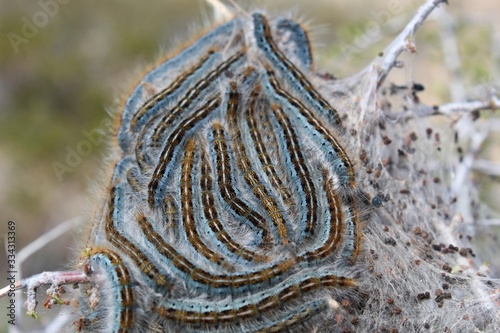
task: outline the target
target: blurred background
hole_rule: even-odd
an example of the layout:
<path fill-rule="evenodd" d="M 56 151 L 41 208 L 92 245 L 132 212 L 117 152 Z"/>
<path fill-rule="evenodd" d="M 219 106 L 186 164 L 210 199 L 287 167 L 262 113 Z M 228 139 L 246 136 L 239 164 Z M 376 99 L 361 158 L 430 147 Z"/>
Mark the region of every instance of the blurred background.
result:
<path fill-rule="evenodd" d="M 106 110 L 115 109 L 139 80 L 146 67 L 211 21 L 210 8 L 204 1 L 184 0 L 145 1 L 119 0 L 98 1 L 44 0 L 0 0 L 0 237 L 0 287 L 7 285 L 6 276 L 5 236 L 7 220 L 16 221 L 16 244 L 18 252 L 43 234 L 89 210 L 94 198 L 90 188 L 102 169 L 101 158 L 106 154 L 107 140 L 86 144 L 90 132 L 103 127 L 102 122 L 111 119 Z M 352 75 L 368 64 L 401 30 L 423 1 L 398 0 L 354 1 L 340 0 L 291 1 L 277 1 L 248 1 L 236 1 L 246 8 L 266 8 L 275 13 L 294 13 L 310 27 L 315 50 L 316 67 L 340 77 Z M 488 85 L 500 87 L 500 2 L 488 0 L 473 1 L 452 0 L 446 10 L 455 19 L 458 50 L 462 62 L 461 77 L 467 89 L 465 99 L 480 99 Z M 413 65 L 404 70 L 395 70 L 386 83 L 404 84 L 412 80 L 423 83 L 427 89 L 419 96 L 427 104 L 442 104 L 450 101 L 450 71 L 446 68 L 439 31 L 439 18 L 428 20 L 417 34 L 417 54 L 412 57 Z M 31 256 L 23 264 L 23 277 L 45 271 L 69 269 L 77 256 L 74 249 L 82 235 L 78 227 L 56 239 Z M 489 259 L 498 253 L 498 216 L 491 212 L 491 223 L 482 227 L 485 231 L 477 241 L 475 252 Z M 476 178 L 483 203 L 500 211 L 499 177 L 477 173 Z M 500 141 L 493 136 L 481 153 L 485 159 L 500 161 Z M 51 316 L 39 305 L 40 319 L 38 323 L 18 312 L 17 319 L 23 321 L 22 331 L 43 323 Z M 7 332 L 4 310 L 0 310 L 0 333 Z M 488 110 L 481 114 L 483 119 L 499 116 Z M 0 309 L 5 309 L 7 299 L 1 299 Z M 492 272 L 499 278 L 500 271 L 494 266 Z"/>

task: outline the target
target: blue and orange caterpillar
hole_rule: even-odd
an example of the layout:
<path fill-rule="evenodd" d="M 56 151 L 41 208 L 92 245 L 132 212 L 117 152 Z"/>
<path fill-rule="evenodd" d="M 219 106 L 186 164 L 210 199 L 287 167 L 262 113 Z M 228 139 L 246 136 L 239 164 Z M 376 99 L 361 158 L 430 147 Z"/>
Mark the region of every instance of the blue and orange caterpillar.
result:
<path fill-rule="evenodd" d="M 87 258 L 88 275 L 95 278 L 93 298 L 84 293 L 81 298 L 82 318 L 79 330 L 86 332 L 124 333 L 141 332 L 300 332 L 313 328 L 317 318 L 327 315 L 332 301 L 356 293 L 357 260 L 362 246 L 362 213 L 366 204 L 356 182 L 355 164 L 349 155 L 340 114 L 313 84 L 312 52 L 307 32 L 294 20 L 268 17 L 257 11 L 249 16 L 239 16 L 217 27 L 147 74 L 129 97 L 121 116 L 114 172 L 107 186 L 104 202 L 90 231 L 86 247 L 92 249 Z"/>

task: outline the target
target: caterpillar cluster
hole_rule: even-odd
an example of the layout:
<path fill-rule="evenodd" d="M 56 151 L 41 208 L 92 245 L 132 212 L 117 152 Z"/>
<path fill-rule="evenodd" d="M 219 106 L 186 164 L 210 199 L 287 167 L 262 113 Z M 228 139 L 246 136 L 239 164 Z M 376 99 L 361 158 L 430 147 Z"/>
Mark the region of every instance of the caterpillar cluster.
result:
<path fill-rule="evenodd" d="M 268 18 L 258 11 L 249 16 L 238 16 L 212 30 L 147 74 L 128 99 L 122 113 L 114 168 L 88 237 L 85 268 L 93 283 L 81 286 L 79 332 L 253 332 L 308 331 L 321 316 L 336 308 L 342 298 L 356 300 L 359 258 L 362 248 L 362 227 L 371 204 L 357 182 L 356 163 L 345 140 L 346 132 L 341 115 L 313 84 L 312 52 L 307 33 L 294 19 Z"/>

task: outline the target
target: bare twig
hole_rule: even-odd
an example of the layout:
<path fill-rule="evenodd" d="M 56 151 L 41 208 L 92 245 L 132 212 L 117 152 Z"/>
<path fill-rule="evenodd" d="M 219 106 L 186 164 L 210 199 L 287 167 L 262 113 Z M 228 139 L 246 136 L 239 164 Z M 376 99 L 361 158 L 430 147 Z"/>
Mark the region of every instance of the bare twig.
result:
<path fill-rule="evenodd" d="M 219 21 L 230 19 L 234 14 L 228 6 L 220 0 L 204 0 L 213 8 L 213 12 L 216 20 Z"/>
<path fill-rule="evenodd" d="M 452 182 L 451 190 L 454 194 L 458 194 L 462 193 L 461 189 L 463 185 L 468 177 L 468 175 L 474 164 L 475 158 L 477 154 L 480 150 L 484 141 L 488 137 L 489 133 L 487 132 L 476 132 L 471 138 L 471 145 L 469 150 L 467 154 L 463 157 L 463 162 L 458 165 L 455 171 L 455 176 Z"/>
<path fill-rule="evenodd" d="M 79 283 L 87 283 L 90 281 L 87 275 L 82 271 L 70 271 L 64 272 L 58 271 L 60 272 L 44 272 L 16 282 L 14 290 L 17 290 L 25 288 L 27 289 L 27 302 L 26 300 L 27 313 L 29 316 L 36 317 L 36 312 L 35 312 L 37 304 L 36 297 L 36 288 L 45 285 L 50 285 L 54 290 L 63 285 Z M 0 290 L 0 298 L 6 295 L 11 291 L 14 291 L 8 286 Z M 49 296 L 53 299 L 55 292 L 51 293 L 48 291 Z"/>
<path fill-rule="evenodd" d="M 485 227 L 500 226 L 500 219 L 483 219 L 485 220 L 480 220 L 478 223 L 480 226 Z"/>
<path fill-rule="evenodd" d="M 500 164 L 490 161 L 480 159 L 482 160 L 476 160 L 474 163 L 473 168 L 478 171 L 492 176 L 500 176 Z"/>
<path fill-rule="evenodd" d="M 386 117 L 391 120 L 402 122 L 408 121 L 409 119 L 426 117 L 436 115 L 453 116 L 485 110 L 493 110 L 500 109 L 500 99 L 494 96 L 491 100 L 485 101 L 458 102 L 445 104 L 437 106 L 431 106 L 423 104 L 416 104 L 414 108 L 403 112 L 386 114 Z"/>
<path fill-rule="evenodd" d="M 80 220 L 80 216 L 77 216 L 65 221 L 61 223 L 56 227 L 39 237 L 34 241 L 29 244 L 21 250 L 18 253 L 16 264 L 16 270 L 19 278 L 22 278 L 22 264 L 32 255 L 37 252 L 51 242 L 58 238 L 72 229 L 78 224 Z M 20 309 L 22 302 L 20 293 L 16 293 L 16 311 L 20 311 Z M 20 316 L 19 323 L 23 322 L 22 321 Z M 4 296 L 0 292 L 0 297 Z"/>
<path fill-rule="evenodd" d="M 451 79 L 448 85 L 452 101 L 455 102 L 464 102 L 466 94 L 462 74 L 462 64 L 459 53 L 457 40 L 455 34 L 455 20 L 450 16 L 445 8 L 440 8 L 435 11 L 435 21 L 439 24 L 440 28 L 439 31 L 444 58 L 444 64 L 451 76 Z"/>
<path fill-rule="evenodd" d="M 18 253 L 18 263 L 21 264 L 28 258 L 33 254 L 51 242 L 72 229 L 79 223 L 81 217 L 77 216 L 63 222 L 29 244 L 20 251 Z"/>
<path fill-rule="evenodd" d="M 415 46 L 412 41 L 413 37 L 418 29 L 423 23 L 428 16 L 439 4 L 448 2 L 445 0 L 428 0 L 425 4 L 420 7 L 417 13 L 393 42 L 385 49 L 383 59 L 378 72 L 378 76 L 377 87 L 380 87 L 390 71 L 397 63 L 397 59 L 403 51 L 408 50 L 413 53 Z"/>

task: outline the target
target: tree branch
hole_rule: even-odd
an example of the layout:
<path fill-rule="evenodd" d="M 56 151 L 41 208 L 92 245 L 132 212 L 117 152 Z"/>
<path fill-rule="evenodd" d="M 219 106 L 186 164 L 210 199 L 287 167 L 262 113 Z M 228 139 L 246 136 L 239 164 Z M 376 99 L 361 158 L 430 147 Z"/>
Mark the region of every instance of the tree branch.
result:
<path fill-rule="evenodd" d="M 487 174 L 487 175 L 496 176 L 500 177 L 500 164 L 490 161 L 480 159 L 482 160 L 476 160 L 474 163 L 473 168 L 478 171 Z"/>
<path fill-rule="evenodd" d="M 500 99 L 496 97 L 492 97 L 489 101 L 477 101 L 463 102 L 449 103 L 438 106 L 431 106 L 419 103 L 420 104 L 415 104 L 414 108 L 401 112 L 396 112 L 387 114 L 386 117 L 390 120 L 402 123 L 415 118 L 430 117 L 428 116 L 438 115 L 451 116 L 475 112 L 485 110 L 494 110 L 500 109 Z"/>
<path fill-rule="evenodd" d="M 57 288 L 64 285 L 79 283 L 88 283 L 90 280 L 88 276 L 82 271 L 59 271 L 57 272 L 44 272 L 16 282 L 15 287 L 13 290 L 9 286 L 5 287 L 0 290 L 0 298 L 7 295 L 9 292 L 26 288 L 27 290 L 27 297 L 26 306 L 28 315 L 36 318 L 36 312 L 35 312 L 37 304 L 36 297 L 36 288 L 46 285 L 50 285 L 51 287 L 47 292 L 50 299 L 56 298 L 56 302 L 59 302 Z"/>
<path fill-rule="evenodd" d="M 447 3 L 447 0 L 428 0 L 425 4 L 420 7 L 417 13 L 392 43 L 384 50 L 382 62 L 378 71 L 377 87 L 381 86 L 390 71 L 397 63 L 397 59 L 403 51 L 408 50 L 413 54 L 415 51 L 415 46 L 412 41 L 413 37 L 418 29 L 423 23 L 432 11 L 441 3 Z"/>

